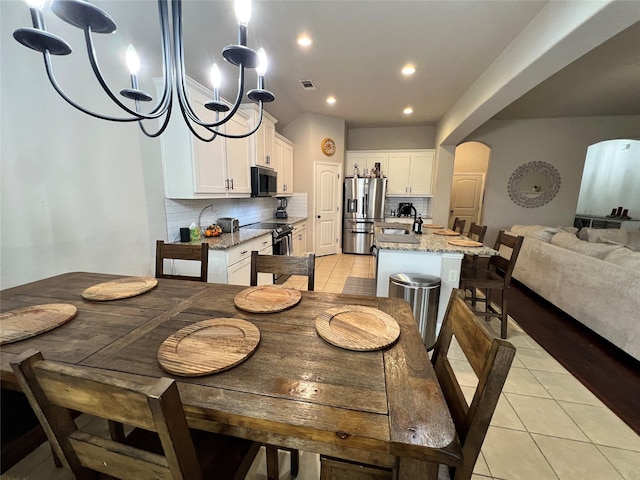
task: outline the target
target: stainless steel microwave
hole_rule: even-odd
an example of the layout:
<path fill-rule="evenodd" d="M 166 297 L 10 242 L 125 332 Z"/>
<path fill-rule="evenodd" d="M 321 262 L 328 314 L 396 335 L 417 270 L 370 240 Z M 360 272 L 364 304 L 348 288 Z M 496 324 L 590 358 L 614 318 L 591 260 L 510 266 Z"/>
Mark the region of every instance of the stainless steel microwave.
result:
<path fill-rule="evenodd" d="M 277 172 L 273 169 L 262 167 L 251 167 L 251 197 L 262 197 L 275 196 L 277 191 Z"/>

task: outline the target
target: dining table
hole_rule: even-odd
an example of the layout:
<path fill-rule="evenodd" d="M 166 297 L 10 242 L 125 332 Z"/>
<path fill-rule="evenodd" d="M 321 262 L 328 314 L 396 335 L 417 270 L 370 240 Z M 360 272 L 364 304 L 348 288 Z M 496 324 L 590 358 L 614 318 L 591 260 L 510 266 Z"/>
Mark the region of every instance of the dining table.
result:
<path fill-rule="evenodd" d="M 307 291 L 302 291 L 300 302 L 281 312 L 255 313 L 237 308 L 234 300 L 247 286 L 166 279 L 158 279 L 155 288 L 131 297 L 106 301 L 94 301 L 83 298 L 82 292 L 92 286 L 127 277 L 122 275 L 84 272 L 71 272 L 0 291 L 0 312 L 51 303 L 71 304 L 77 308 L 76 316 L 56 328 L 0 347 L 0 381 L 3 389 L 20 390 L 9 362 L 27 349 L 40 350 L 45 358 L 113 375 L 130 374 L 153 378 L 170 377 L 176 380 L 190 427 L 249 439 L 267 444 L 317 453 L 348 461 L 395 469 L 400 480 L 437 479 L 439 464 L 459 465 L 461 453 L 452 418 L 408 303 L 403 299 Z M 255 325 L 260 333 L 257 347 L 245 360 L 230 368 L 216 373 L 194 376 L 174 375 L 162 368 L 158 358 L 159 349 L 165 340 L 186 327 L 208 319 L 240 319 Z M 329 310 L 354 305 L 376 309 L 392 317 L 399 326 L 399 337 L 390 346 L 370 351 L 361 351 L 339 347 L 321 338 L 316 328 L 316 319 Z"/>

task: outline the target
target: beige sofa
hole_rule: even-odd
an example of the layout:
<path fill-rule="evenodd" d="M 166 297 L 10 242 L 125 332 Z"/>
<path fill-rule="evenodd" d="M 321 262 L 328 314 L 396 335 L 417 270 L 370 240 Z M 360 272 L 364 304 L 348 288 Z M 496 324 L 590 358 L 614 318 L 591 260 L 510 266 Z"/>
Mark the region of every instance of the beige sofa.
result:
<path fill-rule="evenodd" d="M 534 225 L 513 225 L 511 232 L 525 237 L 513 274 L 514 278 L 595 332 L 640 361 L 640 232 L 628 232 L 624 230 L 603 230 L 583 228 L 576 234 L 572 228 L 565 229 Z"/>

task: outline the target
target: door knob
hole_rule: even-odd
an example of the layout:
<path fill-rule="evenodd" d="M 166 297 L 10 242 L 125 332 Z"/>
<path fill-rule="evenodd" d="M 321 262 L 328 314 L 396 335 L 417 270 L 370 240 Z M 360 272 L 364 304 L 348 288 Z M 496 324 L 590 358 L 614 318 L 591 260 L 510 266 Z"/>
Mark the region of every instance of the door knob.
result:
<path fill-rule="evenodd" d="M 317 219 L 320 219 L 321 217 L 321 215 L 317 215 Z"/>

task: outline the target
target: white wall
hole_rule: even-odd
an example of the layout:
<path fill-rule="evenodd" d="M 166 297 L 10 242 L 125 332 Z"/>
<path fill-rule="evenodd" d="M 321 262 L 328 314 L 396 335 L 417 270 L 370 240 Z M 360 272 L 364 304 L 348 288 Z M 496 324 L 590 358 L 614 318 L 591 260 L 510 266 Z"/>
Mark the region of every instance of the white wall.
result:
<path fill-rule="evenodd" d="M 282 129 L 282 134 L 294 143 L 294 192 L 299 193 L 307 193 L 307 205 L 308 211 L 307 215 L 310 220 L 315 218 L 315 162 L 335 163 L 340 165 L 342 170 L 346 148 L 346 130 L 344 120 L 313 113 L 307 113 L 299 116 Z M 324 155 L 321 150 L 321 141 L 326 137 L 332 138 L 336 146 L 336 153 L 331 156 Z M 309 221 L 308 226 L 308 249 L 314 249 L 315 235 L 315 221 Z M 339 227 L 337 234 L 342 235 Z"/>
<path fill-rule="evenodd" d="M 155 240 L 166 238 L 166 225 L 162 187 L 162 172 L 158 141 L 143 138 L 134 124 L 116 124 L 95 119 L 76 111 L 59 97 L 47 81 L 41 55 L 18 44 L 10 35 L 15 28 L 30 26 L 29 10 L 22 1 L 1 1 L 0 6 L 1 37 L 0 54 L 4 66 L 0 78 L 0 227 L 0 288 L 6 288 L 65 272 L 81 270 L 120 274 L 153 275 Z M 54 58 L 54 70 L 64 88 L 74 95 L 81 90 L 93 92 L 83 95 L 83 102 L 95 100 L 98 109 L 104 96 L 84 72 L 89 68 L 80 42 L 79 51 L 63 59 Z M 121 74 L 125 85 L 116 85 L 118 89 L 126 86 L 129 77 L 116 66 L 105 63 L 102 67 L 108 71 Z"/>
<path fill-rule="evenodd" d="M 435 126 L 417 126 L 419 127 L 359 128 L 349 128 L 347 134 L 347 146 L 346 150 L 374 150 L 397 149 L 431 149 L 435 148 Z"/>
<path fill-rule="evenodd" d="M 464 140 L 481 141 L 491 148 L 491 158 L 486 183 L 484 209 L 484 221 L 489 227 L 486 241 L 489 245 L 494 242 L 498 229 L 507 228 L 515 224 L 539 224 L 552 226 L 573 225 L 587 147 L 602 140 L 617 138 L 634 138 L 640 131 L 640 116 L 617 116 L 613 117 L 594 117 L 489 121 Z M 557 196 L 546 205 L 536 208 L 526 208 L 518 206 L 510 200 L 507 190 L 508 179 L 517 167 L 531 161 L 544 161 L 550 163 L 558 170 L 562 182 Z"/>

